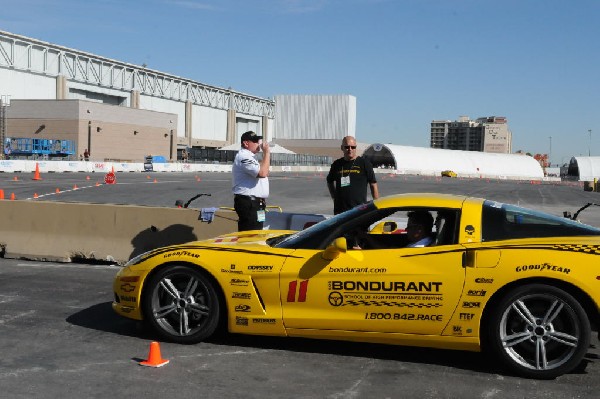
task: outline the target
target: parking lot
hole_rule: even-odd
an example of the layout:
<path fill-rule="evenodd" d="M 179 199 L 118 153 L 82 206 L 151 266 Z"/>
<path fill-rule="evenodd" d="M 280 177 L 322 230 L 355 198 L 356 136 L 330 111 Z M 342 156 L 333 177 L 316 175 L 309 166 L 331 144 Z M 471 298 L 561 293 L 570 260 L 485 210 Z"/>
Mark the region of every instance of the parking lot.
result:
<path fill-rule="evenodd" d="M 358 343 L 227 335 L 206 343 L 188 346 L 161 342 L 162 355 L 171 362 L 162 368 L 140 367 L 137 363 L 148 356 L 149 343 L 156 338 L 132 321 L 118 317 L 111 309 L 113 278 L 119 267 L 110 265 L 38 262 L 0 258 L 0 383 L 3 397 L 136 397 L 160 398 L 173 396 L 213 398 L 413 398 L 549 398 L 596 398 L 600 387 L 600 346 L 595 334 L 586 359 L 586 367 L 552 381 L 534 381 L 508 376 L 479 353 L 399 347 Z M 117 174 L 117 185 L 96 184 L 103 176 L 79 174 L 48 174 L 40 181 L 32 181 L 30 175 L 22 175 L 15 181 L 12 175 L 0 175 L 0 188 L 19 199 L 33 198 L 36 193 L 41 200 L 173 206 L 178 199 L 186 200 L 199 193 L 209 193 L 211 197 L 201 197 L 189 206 L 232 206 L 230 175 L 226 174 L 128 174 Z M 466 194 L 532 207 L 559 215 L 564 211 L 574 212 L 588 202 L 600 202 L 598 193 L 585 192 L 578 183 L 550 183 L 444 179 L 431 177 L 378 175 L 381 195 L 411 192 L 438 192 Z M 280 206 L 287 211 L 331 214 L 332 206 L 322 173 L 289 173 L 272 176 L 270 204 Z M 600 227 L 600 208 L 594 206 L 581 213 L 581 220 Z"/>

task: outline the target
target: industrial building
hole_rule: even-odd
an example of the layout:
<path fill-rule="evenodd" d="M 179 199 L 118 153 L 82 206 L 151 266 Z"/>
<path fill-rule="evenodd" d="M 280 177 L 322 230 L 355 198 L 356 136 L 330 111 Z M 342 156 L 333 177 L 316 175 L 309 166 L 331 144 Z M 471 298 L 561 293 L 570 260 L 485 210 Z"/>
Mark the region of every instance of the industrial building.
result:
<path fill-rule="evenodd" d="M 512 153 L 512 134 L 509 129 L 506 117 L 494 116 L 484 117 L 474 120 L 470 120 L 468 116 L 461 116 L 458 120 L 454 121 L 446 120 L 435 120 L 431 122 L 430 143 L 431 148 L 484 152 L 489 153 L 503 153 L 508 154 Z"/>
<path fill-rule="evenodd" d="M 0 31 L 0 101 L 3 123 L 0 127 L 0 141 L 6 145 L 5 138 L 27 138 L 45 140 L 70 140 L 74 142 L 77 156 L 89 150 L 92 160 L 139 160 L 149 154 L 163 157 L 168 160 L 177 160 L 177 150 L 189 147 L 217 148 L 236 142 L 244 131 L 255 130 L 267 138 L 272 137 L 275 105 L 272 100 L 209 85 L 166 73 L 6 32 Z"/>

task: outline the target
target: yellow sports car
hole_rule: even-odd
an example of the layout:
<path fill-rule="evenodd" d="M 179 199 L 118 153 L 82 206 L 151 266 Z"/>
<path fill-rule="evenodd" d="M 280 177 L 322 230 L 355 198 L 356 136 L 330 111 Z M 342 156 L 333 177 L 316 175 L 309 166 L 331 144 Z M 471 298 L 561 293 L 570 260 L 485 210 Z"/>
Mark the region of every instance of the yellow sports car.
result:
<path fill-rule="evenodd" d="M 266 230 L 227 234 L 213 239 L 156 249 L 133 258 L 118 273 L 114 281 L 114 311 L 126 317 L 147 322 L 162 338 L 179 343 L 197 343 L 224 329 L 234 333 L 331 339 L 488 352 L 519 376 L 544 379 L 553 378 L 577 368 L 589 348 L 592 331 L 597 331 L 600 301 L 600 229 L 571 220 L 507 204 L 476 198 L 437 194 L 405 194 L 378 199 L 323 221 L 299 232 Z M 416 229 L 424 233 L 426 243 L 415 247 L 411 236 Z M 416 213 L 430 215 L 420 225 L 411 219 Z"/>
<path fill-rule="evenodd" d="M 441 172 L 441 176 L 444 177 L 448 177 L 455 178 L 457 177 L 457 173 L 451 170 L 445 170 Z"/>

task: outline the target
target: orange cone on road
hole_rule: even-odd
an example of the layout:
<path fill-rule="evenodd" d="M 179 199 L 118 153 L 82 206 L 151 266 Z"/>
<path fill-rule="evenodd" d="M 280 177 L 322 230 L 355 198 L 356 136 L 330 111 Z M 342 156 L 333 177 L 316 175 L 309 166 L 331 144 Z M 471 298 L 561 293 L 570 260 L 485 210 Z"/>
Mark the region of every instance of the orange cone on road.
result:
<path fill-rule="evenodd" d="M 86 176 L 86 180 L 90 180 L 90 176 Z"/>
<path fill-rule="evenodd" d="M 18 181 L 19 180 L 17 176 L 14 176 L 13 181 Z"/>
<path fill-rule="evenodd" d="M 169 360 L 164 360 L 161 356 L 159 343 L 155 341 L 151 343 L 149 352 L 148 359 L 139 363 L 140 365 L 150 367 L 159 367 L 163 366 L 169 362 Z"/>
<path fill-rule="evenodd" d="M 39 165 L 36 161 L 36 166 L 34 175 L 33 180 L 42 180 L 40 176 Z"/>
<path fill-rule="evenodd" d="M 38 194 L 36 193 L 35 192 L 33 198 L 36 199 L 38 198 Z"/>
<path fill-rule="evenodd" d="M 153 182 L 153 183 L 157 183 L 157 179 L 155 178 Z"/>
<path fill-rule="evenodd" d="M 14 193 L 15 192 L 11 193 L 10 200 L 15 200 L 15 198 L 16 198 Z"/>
<path fill-rule="evenodd" d="M 59 188 L 56 188 L 55 193 L 58 193 L 56 194 L 60 193 L 60 192 Z"/>
<path fill-rule="evenodd" d="M 0 200 L 4 200 L 5 199 L 4 197 L 4 193 L 3 189 L 0 189 Z"/>
<path fill-rule="evenodd" d="M 76 184 L 73 186 L 73 190 L 77 190 L 78 188 Z"/>

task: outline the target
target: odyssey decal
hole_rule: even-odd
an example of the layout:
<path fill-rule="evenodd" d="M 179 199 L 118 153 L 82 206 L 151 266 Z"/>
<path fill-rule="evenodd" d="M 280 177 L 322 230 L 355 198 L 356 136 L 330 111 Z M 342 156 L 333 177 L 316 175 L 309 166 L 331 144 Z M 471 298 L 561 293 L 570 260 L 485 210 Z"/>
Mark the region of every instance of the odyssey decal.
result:
<path fill-rule="evenodd" d="M 272 271 L 273 267 L 274 266 L 264 265 L 252 265 L 247 267 L 248 271 L 263 272 Z"/>

